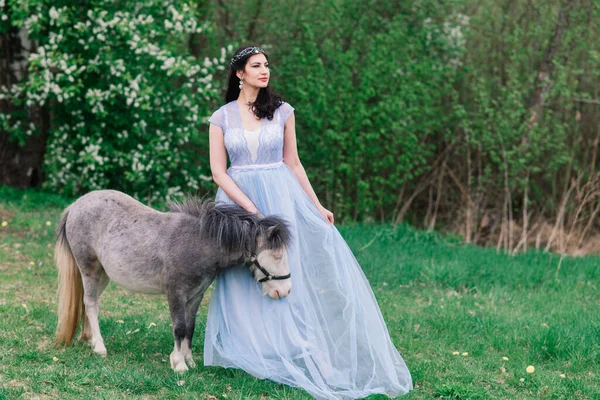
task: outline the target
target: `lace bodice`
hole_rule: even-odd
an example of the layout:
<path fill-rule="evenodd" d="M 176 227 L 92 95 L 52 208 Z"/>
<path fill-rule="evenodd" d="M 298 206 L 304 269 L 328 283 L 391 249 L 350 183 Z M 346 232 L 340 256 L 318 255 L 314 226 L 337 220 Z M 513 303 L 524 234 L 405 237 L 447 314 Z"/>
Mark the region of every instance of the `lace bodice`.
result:
<path fill-rule="evenodd" d="M 283 103 L 274 113 L 273 120 L 263 119 L 257 132 L 243 129 L 239 106 L 235 100 L 221 107 L 209 118 L 209 122 L 219 126 L 223 132 L 225 145 L 232 167 L 259 165 L 281 162 L 283 158 L 283 151 L 284 125 L 288 118 L 295 109 L 287 103 Z"/>

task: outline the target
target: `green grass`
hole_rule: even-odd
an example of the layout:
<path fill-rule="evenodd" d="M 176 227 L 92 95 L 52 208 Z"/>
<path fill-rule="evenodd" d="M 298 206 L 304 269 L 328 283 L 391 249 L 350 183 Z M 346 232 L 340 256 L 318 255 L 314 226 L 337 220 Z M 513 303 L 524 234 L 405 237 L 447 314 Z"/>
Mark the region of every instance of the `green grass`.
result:
<path fill-rule="evenodd" d="M 385 318 L 393 341 L 402 354 L 413 376 L 415 390 L 404 399 L 600 399 L 600 296 L 598 291 L 600 258 L 564 258 L 559 267 L 559 257 L 535 252 L 511 257 L 486 249 L 465 245 L 405 226 L 358 225 L 339 227 L 369 278 Z M 200 308 L 194 353 L 200 367 L 183 375 L 172 373 L 167 359 L 173 346 L 166 299 L 129 293 L 111 284 L 102 298 L 100 323 L 108 353 L 107 359 L 95 356 L 87 345 L 79 344 L 64 348 L 52 344 L 56 321 L 56 273 L 52 258 L 54 231 L 61 211 L 70 201 L 55 195 L 0 187 L 0 220 L 8 223 L 0 233 L 0 398 L 118 398 L 289 399 L 310 399 L 304 391 L 256 379 L 240 370 L 201 366 L 208 294 Z M 528 365 L 536 367 L 533 375 L 525 372 Z"/>

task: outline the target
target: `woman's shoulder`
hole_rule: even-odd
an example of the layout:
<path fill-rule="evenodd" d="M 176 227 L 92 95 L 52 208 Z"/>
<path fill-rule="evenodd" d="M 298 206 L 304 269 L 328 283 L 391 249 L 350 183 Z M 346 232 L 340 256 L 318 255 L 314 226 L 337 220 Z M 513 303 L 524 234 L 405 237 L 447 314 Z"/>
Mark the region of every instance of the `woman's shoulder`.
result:
<path fill-rule="evenodd" d="M 230 106 L 235 102 L 235 100 L 221 106 L 215 111 L 212 114 L 209 118 L 208 121 L 218 126 L 225 131 L 227 124 L 227 111 Z"/>
<path fill-rule="evenodd" d="M 212 121 L 220 121 L 222 122 L 227 116 L 228 112 L 231 108 L 235 100 L 224 104 L 214 111 L 209 119 L 209 121 L 215 123 Z"/>
<path fill-rule="evenodd" d="M 282 102 L 278 108 L 279 112 L 281 113 L 283 122 L 285 123 L 294 110 L 294 106 L 293 108 L 288 102 L 283 101 Z"/>
<path fill-rule="evenodd" d="M 283 110 L 289 109 L 289 108 L 293 109 L 293 107 L 289 103 L 284 100 L 282 100 L 278 108 L 278 109 Z"/>

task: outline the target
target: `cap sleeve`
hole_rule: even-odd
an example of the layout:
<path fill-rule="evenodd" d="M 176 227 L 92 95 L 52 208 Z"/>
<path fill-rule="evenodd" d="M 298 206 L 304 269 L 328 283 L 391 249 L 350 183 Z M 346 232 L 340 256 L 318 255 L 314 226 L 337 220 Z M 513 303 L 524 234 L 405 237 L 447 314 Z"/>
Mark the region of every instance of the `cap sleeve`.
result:
<path fill-rule="evenodd" d="M 220 127 L 223 131 L 224 133 L 225 127 L 224 112 L 222 108 L 220 108 L 212 114 L 212 116 L 207 120 L 211 123 L 216 125 Z"/>
<path fill-rule="evenodd" d="M 281 120 L 284 126 L 290 116 L 294 111 L 294 109 L 289 103 L 283 102 L 280 107 L 281 119 Z"/>

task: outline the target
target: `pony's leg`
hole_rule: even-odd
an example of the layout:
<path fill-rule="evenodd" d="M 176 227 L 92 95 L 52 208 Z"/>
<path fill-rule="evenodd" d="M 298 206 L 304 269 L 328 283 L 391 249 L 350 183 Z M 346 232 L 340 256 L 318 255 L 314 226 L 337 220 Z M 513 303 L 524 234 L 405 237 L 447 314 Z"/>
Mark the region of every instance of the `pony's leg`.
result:
<path fill-rule="evenodd" d="M 183 344 L 186 332 L 185 307 L 186 301 L 184 295 L 175 291 L 174 289 L 168 289 L 168 298 L 169 308 L 171 316 L 174 340 L 174 349 L 170 356 L 170 363 L 173 370 L 177 372 L 184 372 L 188 370 L 184 357 Z"/>
<path fill-rule="evenodd" d="M 82 331 L 80 337 L 77 339 L 80 341 L 91 341 L 92 335 L 89 319 L 86 313 L 84 313 L 84 317 Z M 98 285 L 98 299 L 109 284 L 110 280 L 107 275 L 104 273 L 101 278 Z"/>
<path fill-rule="evenodd" d="M 84 290 L 84 301 L 86 314 L 89 325 L 89 332 L 91 333 L 90 344 L 92 347 L 94 352 L 102 356 L 106 356 L 107 351 L 102 338 L 100 331 L 98 319 L 99 309 L 99 296 L 108 283 L 109 279 L 105 272 L 102 269 L 99 273 L 93 274 L 82 274 L 82 278 Z"/>
<path fill-rule="evenodd" d="M 186 363 L 191 368 L 195 368 L 196 365 L 193 359 L 192 350 L 192 341 L 194 333 L 195 327 L 195 322 L 197 311 L 202 300 L 204 292 L 201 295 L 196 297 L 192 302 L 188 302 L 186 309 L 186 328 L 185 339 L 182 345 L 182 349 Z"/>
<path fill-rule="evenodd" d="M 192 342 L 195 329 L 195 322 L 198 309 L 206 290 L 214 278 L 214 276 L 203 280 L 195 292 L 195 296 L 189 300 L 186 306 L 186 333 L 182 348 L 187 365 L 191 368 L 195 368 L 196 366 L 192 354 Z"/>
<path fill-rule="evenodd" d="M 91 338 L 91 329 L 89 321 L 87 314 L 84 314 L 82 331 L 78 339 L 78 341 L 82 342 L 83 341 L 89 341 Z"/>

